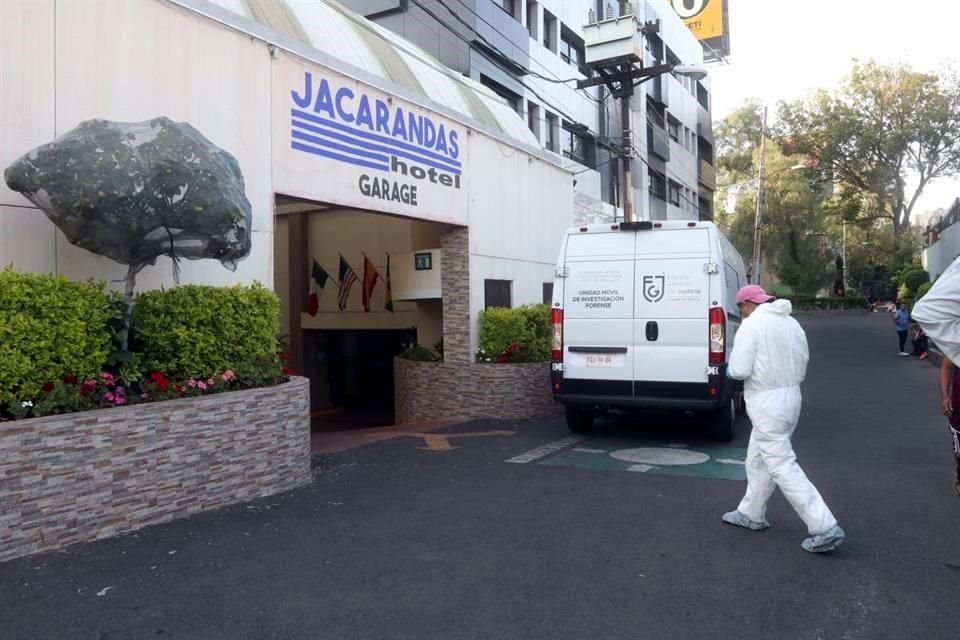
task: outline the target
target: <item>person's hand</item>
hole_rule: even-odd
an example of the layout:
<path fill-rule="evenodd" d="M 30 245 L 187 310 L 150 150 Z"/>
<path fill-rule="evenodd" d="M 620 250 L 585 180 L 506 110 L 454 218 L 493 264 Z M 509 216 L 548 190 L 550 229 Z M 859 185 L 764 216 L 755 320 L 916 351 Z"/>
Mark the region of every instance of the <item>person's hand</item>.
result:
<path fill-rule="evenodd" d="M 953 414 L 953 409 L 952 400 L 948 397 L 942 399 L 942 403 L 941 404 L 943 413 L 947 418 L 951 418 Z"/>

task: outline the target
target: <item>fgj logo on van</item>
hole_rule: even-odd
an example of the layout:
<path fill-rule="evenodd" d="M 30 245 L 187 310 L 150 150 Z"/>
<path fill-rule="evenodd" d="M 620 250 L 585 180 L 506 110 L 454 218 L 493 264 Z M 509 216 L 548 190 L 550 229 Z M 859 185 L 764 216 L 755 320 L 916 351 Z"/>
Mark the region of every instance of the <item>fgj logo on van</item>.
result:
<path fill-rule="evenodd" d="M 643 296 L 648 302 L 657 303 L 663 299 L 665 292 L 665 275 L 654 275 L 652 276 L 643 276 L 642 285 L 642 292 Z"/>

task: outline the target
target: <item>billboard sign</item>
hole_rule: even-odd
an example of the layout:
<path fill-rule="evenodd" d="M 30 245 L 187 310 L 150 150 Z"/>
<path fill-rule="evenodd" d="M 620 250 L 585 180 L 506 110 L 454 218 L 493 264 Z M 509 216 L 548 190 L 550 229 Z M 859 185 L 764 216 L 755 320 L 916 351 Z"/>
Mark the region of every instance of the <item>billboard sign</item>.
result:
<path fill-rule="evenodd" d="M 704 47 L 705 59 L 719 59 L 730 54 L 729 39 L 729 22 L 726 0 L 670 0 L 673 8 Z"/>

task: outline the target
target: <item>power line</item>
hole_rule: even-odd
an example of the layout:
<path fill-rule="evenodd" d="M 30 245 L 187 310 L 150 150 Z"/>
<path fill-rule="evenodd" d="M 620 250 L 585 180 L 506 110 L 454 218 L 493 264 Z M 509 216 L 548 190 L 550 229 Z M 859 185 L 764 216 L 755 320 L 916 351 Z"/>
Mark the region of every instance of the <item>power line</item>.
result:
<path fill-rule="evenodd" d="M 471 41 L 461 35 L 446 22 L 419 0 L 410 0 L 416 5 L 442 25 L 456 37 L 465 43 L 471 45 Z M 578 119 L 571 116 L 565 112 L 553 105 L 538 92 L 518 78 L 516 81 L 540 100 L 544 104 L 549 106 L 551 110 L 561 115 L 570 122 L 579 123 Z M 477 34 L 483 41 L 495 51 L 508 60 L 510 58 L 487 41 L 479 34 Z M 587 127 L 587 131 L 591 133 L 594 137 L 600 137 L 599 134 L 593 131 Z M 445 4 L 441 2 L 444 7 L 452 13 L 452 10 Z M 462 23 L 467 24 L 458 16 L 455 17 Z M 480 48 L 480 54 L 485 53 Z M 496 63 L 497 59 L 490 60 Z M 596 98 L 590 98 L 595 102 Z"/>

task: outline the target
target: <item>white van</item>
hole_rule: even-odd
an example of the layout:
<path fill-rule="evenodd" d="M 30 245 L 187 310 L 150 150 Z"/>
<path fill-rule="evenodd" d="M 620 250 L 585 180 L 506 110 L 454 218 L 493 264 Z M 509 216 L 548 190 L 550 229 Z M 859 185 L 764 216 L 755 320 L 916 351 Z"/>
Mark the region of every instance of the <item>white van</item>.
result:
<path fill-rule="evenodd" d="M 638 408 L 659 408 L 701 412 L 709 416 L 712 435 L 725 442 L 733 439 L 736 414 L 742 403 L 742 384 L 726 378 L 726 364 L 741 317 L 735 301 L 737 290 L 747 283 L 743 259 L 714 223 L 677 221 L 638 222 L 569 228 L 562 243 L 552 298 L 552 383 L 555 400 L 565 405 L 568 427 L 574 432 L 588 431 L 599 411 Z"/>

